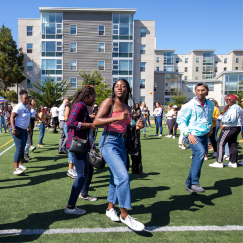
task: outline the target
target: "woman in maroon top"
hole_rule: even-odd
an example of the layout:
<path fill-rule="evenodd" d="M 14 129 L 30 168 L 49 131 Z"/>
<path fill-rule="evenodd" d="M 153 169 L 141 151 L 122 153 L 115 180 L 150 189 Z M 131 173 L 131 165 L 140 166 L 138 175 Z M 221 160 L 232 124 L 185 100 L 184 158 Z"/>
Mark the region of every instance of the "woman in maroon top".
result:
<path fill-rule="evenodd" d="M 75 137 L 79 139 L 87 139 L 87 135 L 90 128 L 95 129 L 97 128 L 89 120 L 89 117 L 86 106 L 92 106 L 95 100 L 96 93 L 92 86 L 85 86 L 81 91 L 76 93 L 73 100 L 71 108 L 71 113 L 68 119 L 67 124 L 68 129 L 69 127 L 68 138 L 66 148 L 69 149 L 71 144 L 72 138 Z M 85 183 L 88 172 L 88 151 L 85 155 L 69 152 L 72 156 L 73 162 L 76 168 L 77 176 L 73 184 L 70 197 L 67 205 L 65 209 L 65 214 L 70 214 L 81 215 L 86 213 L 86 211 L 75 207 L 77 199 L 81 190 Z"/>

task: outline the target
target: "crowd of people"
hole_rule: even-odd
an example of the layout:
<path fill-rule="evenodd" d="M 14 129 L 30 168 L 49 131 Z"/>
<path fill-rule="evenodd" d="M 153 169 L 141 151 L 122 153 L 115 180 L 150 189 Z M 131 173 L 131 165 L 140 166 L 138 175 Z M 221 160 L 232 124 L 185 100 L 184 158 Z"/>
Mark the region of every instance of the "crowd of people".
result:
<path fill-rule="evenodd" d="M 86 211 L 75 206 L 78 198 L 95 202 L 98 199 L 88 194 L 94 171 L 93 167 L 89 162 L 89 152 L 92 148 L 98 153 L 95 143 L 96 132 L 98 127 L 102 127 L 104 130 L 99 141 L 99 150 L 109 168 L 110 176 L 110 182 L 107 200 L 108 204 L 105 215 L 113 221 L 120 221 L 136 231 L 144 230 L 144 225 L 129 215 L 127 209 L 131 209 L 131 197 L 130 182 L 127 167 L 127 155 L 126 142 L 129 125 L 133 126 L 136 131 L 141 130 L 146 140 L 146 127 L 151 128 L 150 112 L 145 102 L 137 103 L 132 108 L 128 104 L 128 100 L 132 98 L 129 84 L 126 80 L 122 79 L 115 82 L 112 89 L 112 97 L 105 99 L 99 108 L 95 102 L 96 94 L 94 86 L 88 85 L 84 86 L 81 91 L 76 93 L 71 102 L 69 97 L 65 97 L 59 108 L 55 104 L 51 109 L 41 106 L 37 109 L 35 97 L 30 98 L 26 89 L 19 92 L 21 102 L 15 106 L 0 110 L 0 128 L 3 124 L 6 132 L 10 121 L 10 130 L 14 140 L 16 149 L 14 156 L 14 175 L 20 175 L 28 168 L 23 164 L 30 159 L 29 152 L 37 149 L 33 144 L 33 133 L 37 120 L 40 133 L 37 147 L 42 149 L 44 145 L 43 139 L 48 128 L 52 127 L 53 133 L 58 133 L 57 126 L 61 132 L 58 149 L 59 154 L 68 154 L 68 168 L 67 175 L 74 179 L 69 199 L 64 211 L 68 214 L 83 215 Z M 228 94 L 225 98 L 227 104 L 222 114 L 216 100 L 211 101 L 206 99 L 209 89 L 207 83 L 198 83 L 195 89 L 196 97 L 179 107 L 170 105 L 167 106 L 167 114 L 163 105 L 156 101 L 153 113 L 156 129 L 155 136 L 162 137 L 163 133 L 162 121 L 165 117 L 165 124 L 168 128 L 168 135 L 164 137 L 176 139 L 178 127 L 180 131 L 179 142 L 179 148 L 184 150 L 190 147 L 192 151 L 190 172 L 186 180 L 186 190 L 191 194 L 201 193 L 205 191 L 199 184 L 201 170 L 204 160 L 207 160 L 208 149 L 213 151 L 213 157 L 217 158 L 216 162 L 209 164 L 210 167 L 223 168 L 223 159 L 229 159 L 227 166 L 237 168 L 238 157 L 237 138 L 240 132 L 243 134 L 243 111 L 237 103 L 237 96 Z M 87 142 L 82 153 L 73 149 L 74 140 L 81 140 Z M 114 207 L 118 202 L 121 213 L 119 218 Z M 221 131 L 218 139 L 217 134 L 221 126 Z"/>

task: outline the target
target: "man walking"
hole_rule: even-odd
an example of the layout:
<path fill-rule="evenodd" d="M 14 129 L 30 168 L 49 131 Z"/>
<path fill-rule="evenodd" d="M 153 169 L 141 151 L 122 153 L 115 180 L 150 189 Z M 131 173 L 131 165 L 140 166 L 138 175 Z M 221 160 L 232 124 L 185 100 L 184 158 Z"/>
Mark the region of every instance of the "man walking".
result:
<path fill-rule="evenodd" d="M 62 105 L 60 106 L 58 110 L 59 110 L 59 127 L 61 131 L 61 137 L 59 142 L 59 146 L 58 150 L 59 154 L 66 154 L 69 152 L 66 150 L 66 146 L 67 138 L 64 131 L 65 119 L 64 120 L 65 108 L 66 106 L 70 101 L 69 97 L 65 97 L 67 98 L 64 98 Z"/>
<path fill-rule="evenodd" d="M 205 98 L 208 94 L 209 89 L 207 84 L 201 82 L 196 84 L 195 90 L 196 96 L 186 104 L 183 107 L 177 119 L 179 126 L 180 131 L 184 134 L 185 140 L 188 144 L 193 152 L 192 159 L 191 168 L 188 177 L 186 181 L 186 190 L 191 194 L 197 194 L 197 192 L 205 192 L 205 190 L 199 185 L 199 181 L 201 169 L 204 159 L 205 154 L 207 150 L 208 142 L 208 138 L 213 132 L 212 126 L 212 122 L 214 107 L 214 103 Z"/>
<path fill-rule="evenodd" d="M 58 133 L 58 130 L 57 132 L 56 128 L 58 124 L 58 111 L 59 113 L 57 106 L 56 108 L 56 104 L 54 104 L 53 107 L 52 107 L 50 112 L 52 113 L 50 114 L 52 118 L 52 124 L 54 131 L 54 133 Z"/>

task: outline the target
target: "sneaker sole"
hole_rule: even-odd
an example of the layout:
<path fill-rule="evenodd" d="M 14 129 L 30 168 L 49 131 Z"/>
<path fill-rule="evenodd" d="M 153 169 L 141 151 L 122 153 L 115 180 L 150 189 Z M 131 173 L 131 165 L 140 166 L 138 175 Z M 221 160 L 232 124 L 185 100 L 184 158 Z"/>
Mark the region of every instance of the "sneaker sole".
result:
<path fill-rule="evenodd" d="M 197 192 L 196 192 L 191 189 L 187 187 L 184 189 L 186 190 L 192 195 L 197 195 Z"/>
<path fill-rule="evenodd" d="M 121 222 L 121 220 L 119 219 L 115 220 L 110 217 L 107 215 L 105 215 L 109 218 L 110 218 L 111 221 L 116 222 Z"/>
<path fill-rule="evenodd" d="M 74 179 L 76 179 L 76 177 L 71 175 L 72 174 L 67 173 L 68 176 Z"/>
<path fill-rule="evenodd" d="M 30 148 L 31 153 L 32 152 L 36 149 L 36 147 L 31 150 Z"/>

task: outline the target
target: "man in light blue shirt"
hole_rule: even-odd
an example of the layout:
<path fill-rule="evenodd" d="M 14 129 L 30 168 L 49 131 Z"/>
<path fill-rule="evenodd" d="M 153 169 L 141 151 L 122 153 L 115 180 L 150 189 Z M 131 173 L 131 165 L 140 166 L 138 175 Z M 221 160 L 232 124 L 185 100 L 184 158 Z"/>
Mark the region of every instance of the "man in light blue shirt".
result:
<path fill-rule="evenodd" d="M 183 107 L 180 113 L 177 118 L 177 122 L 179 126 L 180 131 L 184 134 L 185 140 L 188 144 L 193 152 L 191 168 L 188 177 L 186 181 L 186 190 L 191 194 L 197 194 L 197 192 L 205 192 L 205 190 L 199 185 L 199 181 L 201 169 L 207 149 L 208 143 L 208 138 L 213 132 L 212 126 L 212 122 L 214 107 L 214 103 L 205 98 L 208 94 L 209 89 L 207 83 L 197 83 L 195 89 L 196 96 L 186 104 Z"/>

